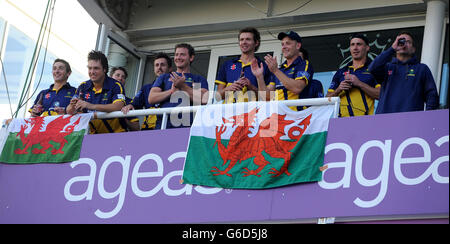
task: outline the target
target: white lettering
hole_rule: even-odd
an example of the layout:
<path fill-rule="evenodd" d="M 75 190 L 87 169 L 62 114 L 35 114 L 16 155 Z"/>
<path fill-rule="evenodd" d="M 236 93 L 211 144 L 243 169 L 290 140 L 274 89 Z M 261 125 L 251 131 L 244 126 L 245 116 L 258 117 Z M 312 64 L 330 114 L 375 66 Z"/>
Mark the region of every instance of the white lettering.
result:
<path fill-rule="evenodd" d="M 94 160 L 87 158 L 82 158 L 77 161 L 73 162 L 70 164 L 71 168 L 75 168 L 77 166 L 81 164 L 85 164 L 89 166 L 90 168 L 90 174 L 87 176 L 78 176 L 70 179 L 66 184 L 64 188 L 64 194 L 65 198 L 69 201 L 80 201 L 84 199 L 89 200 L 93 199 L 92 198 L 95 180 L 96 170 L 96 164 Z M 83 194 L 77 195 L 72 195 L 70 191 L 72 185 L 77 182 L 85 182 L 83 181 L 88 181 L 88 186 L 86 190 Z"/>
<path fill-rule="evenodd" d="M 214 188 L 198 186 L 187 184 L 178 189 L 172 189 L 178 184 L 168 184 L 175 178 L 182 178 L 183 170 L 177 170 L 164 174 L 164 161 L 159 155 L 151 153 L 139 157 L 130 174 L 131 155 L 128 155 L 124 158 L 120 156 L 112 156 L 106 159 L 101 166 L 97 183 L 99 196 L 104 199 L 118 198 L 114 208 L 109 212 L 104 212 L 98 208 L 94 214 L 100 218 L 111 218 L 118 214 L 124 205 L 129 176 L 131 188 L 135 195 L 142 198 L 154 196 L 161 190 L 168 196 L 192 195 L 192 189 L 201 194 L 215 194 L 223 190 L 222 188 Z M 380 186 L 379 192 L 375 198 L 369 201 L 355 197 L 354 204 L 362 208 L 369 208 L 374 207 L 384 200 L 388 190 L 391 151 L 393 153 L 392 140 L 379 141 L 374 139 L 363 144 L 356 153 L 355 164 L 355 178 L 357 183 L 364 187 Z M 402 173 L 401 166 L 407 164 L 430 163 L 432 159 L 432 148 L 423 138 L 411 137 L 400 143 L 395 153 L 393 165 L 395 178 L 404 185 L 415 185 L 423 183 L 430 175 L 435 182 L 443 184 L 449 184 L 449 177 L 440 175 L 439 170 L 440 165 L 450 160 L 448 154 L 435 159 L 422 175 L 416 178 L 408 178 Z M 353 154 L 352 148 L 347 143 L 335 143 L 325 146 L 325 155 L 336 150 L 342 150 L 345 158 L 340 161 L 324 163 L 329 167 L 324 171 L 324 179 L 318 183 L 321 188 L 325 189 L 350 188 L 352 172 Z M 89 165 L 89 174 L 74 177 L 68 180 L 64 187 L 64 195 L 67 200 L 72 202 L 86 200 L 92 200 L 96 176 L 97 163 L 89 158 L 83 158 L 70 164 L 72 169 L 81 165 Z M 122 171 L 122 175 L 120 179 L 120 184 L 115 191 L 109 192 L 104 187 L 111 185 L 111 179 L 105 180 L 109 167 L 114 164 L 120 164 Z M 363 174 L 368 171 L 364 169 L 364 162 L 381 164 L 381 171 L 375 179 L 367 179 Z M 157 178 L 161 178 L 153 189 L 143 189 L 138 186 L 138 180 L 145 178 Z M 335 182 L 325 182 L 326 175 L 331 173 L 327 170 L 343 168 L 342 177 Z M 413 145 L 419 145 L 423 153 L 418 157 L 404 157 L 405 149 Z M 186 152 L 177 152 L 170 155 L 167 160 L 170 164 L 178 160 L 186 159 Z M 367 160 L 367 151 L 374 148 L 381 150 L 381 159 L 375 159 Z M 437 139 L 434 144 L 439 147 L 449 142 L 449 135 Z M 78 186 L 74 195 L 74 183 L 83 183 L 87 184 L 86 191 L 79 193 L 79 189 L 85 189 Z M 157 168 L 152 171 L 142 171 L 144 163 L 154 164 Z M 342 174 L 332 174 L 336 177 Z M 180 182 L 176 180 L 171 182 Z"/>
<path fill-rule="evenodd" d="M 353 155 L 352 150 L 350 146 L 344 143 L 333 143 L 325 147 L 325 154 L 333 150 L 339 149 L 345 151 L 345 161 L 339 162 L 328 162 L 327 164 L 328 168 L 323 172 L 323 180 L 319 182 L 319 186 L 324 189 L 336 189 L 340 187 L 346 188 L 350 187 L 350 181 L 352 161 Z M 325 172 L 333 168 L 344 168 L 344 174 L 341 180 L 337 182 L 333 183 L 329 183 L 325 181 Z"/>
<path fill-rule="evenodd" d="M 363 144 L 358 152 L 356 159 L 355 166 L 355 175 L 357 180 L 362 186 L 366 186 L 370 187 L 381 183 L 380 190 L 377 197 L 370 201 L 362 201 L 359 197 L 353 201 L 358 206 L 364 208 L 368 208 L 373 207 L 379 204 L 384 198 L 387 192 L 389 169 L 391 146 L 392 140 L 386 140 L 384 144 L 380 141 L 372 140 L 374 141 L 369 141 Z M 370 180 L 365 178 L 363 174 L 363 161 L 364 155 L 368 149 L 373 147 L 380 148 L 383 154 L 382 168 L 380 174 L 377 178 Z"/>
<path fill-rule="evenodd" d="M 147 154 L 138 159 L 134 166 L 131 175 L 131 187 L 134 194 L 140 198 L 150 197 L 156 194 L 162 189 L 167 196 L 192 195 L 193 186 L 189 184 L 185 184 L 183 188 L 175 190 L 169 187 L 169 182 L 173 177 L 182 175 L 183 171 L 181 170 L 170 172 L 164 176 L 164 167 L 162 158 L 156 154 Z M 100 169 L 97 185 L 99 194 L 104 199 L 112 199 L 118 196 L 118 202 L 111 212 L 104 212 L 98 208 L 94 214 L 100 218 L 110 218 L 115 216 L 122 208 L 125 200 L 126 190 L 129 175 L 131 156 L 127 155 L 125 158 L 118 156 L 113 156 L 105 160 Z M 64 192 L 65 198 L 69 201 L 91 200 L 92 199 L 95 182 L 96 170 L 97 166 L 94 160 L 87 158 L 83 158 L 70 164 L 72 168 L 82 164 L 90 165 L 90 174 L 87 176 L 76 176 L 68 180 L 64 188 Z M 109 166 L 114 163 L 119 163 L 122 167 L 122 175 L 119 187 L 113 192 L 107 192 L 105 188 L 105 180 Z M 138 185 L 138 179 L 147 178 L 153 178 L 156 177 L 163 177 L 156 187 L 148 191 L 142 190 Z M 88 182 L 88 186 L 86 191 L 79 195 L 75 195 L 70 192 L 73 184 L 78 182 Z M 194 189 L 201 194 L 215 194 L 221 191 L 223 188 L 208 188 L 197 186 Z M 142 165 L 150 160 L 154 161 L 157 167 L 155 171 L 149 172 L 140 172 Z M 186 152 L 178 152 L 169 156 L 168 160 L 170 164 L 177 159 L 184 159 L 186 156 Z M 106 181 L 111 183 L 111 180 Z"/>
<path fill-rule="evenodd" d="M 416 185 L 424 181 L 431 173 L 429 172 L 432 167 L 430 167 L 420 176 L 414 179 L 411 179 L 404 176 L 401 170 L 401 165 L 404 164 L 427 163 L 431 162 L 431 151 L 429 145 L 426 141 L 421 138 L 413 137 L 415 138 L 409 138 L 401 143 L 396 152 L 394 160 L 394 172 L 397 178 L 402 184 L 409 185 Z M 423 157 L 419 157 L 403 158 L 402 156 L 405 149 L 411 145 L 419 145 L 422 149 L 423 153 Z"/>
<path fill-rule="evenodd" d="M 435 181 L 439 183 L 446 184 L 450 183 L 449 182 L 449 177 L 443 177 L 440 175 L 439 174 L 438 169 L 441 163 L 445 162 L 449 162 L 449 155 L 444 156 L 440 157 L 433 162 L 431 167 L 433 167 L 433 171 L 432 176 Z M 449 140 L 449 136 L 447 135 L 448 136 L 444 136 L 437 140 L 435 143 L 438 147 L 441 147 L 441 145 L 447 142 L 448 144 Z"/>
<path fill-rule="evenodd" d="M 131 180 L 131 186 L 134 193 L 139 197 L 146 198 L 144 197 L 149 197 L 154 195 L 158 192 L 160 188 L 159 187 L 155 187 L 155 188 L 149 191 L 142 191 L 138 186 L 138 182 L 137 182 L 139 178 L 145 178 L 162 177 L 163 175 L 164 168 L 162 159 L 157 155 L 155 154 L 147 154 L 139 158 L 139 159 L 133 169 Z M 139 170 L 142 164 L 148 160 L 152 160 L 156 162 L 157 170 L 153 172 L 139 172 Z"/>
<path fill-rule="evenodd" d="M 108 212 L 104 212 L 99 209 L 95 211 L 95 215 L 101 218 L 110 218 L 116 215 L 121 209 L 124 203 L 127 182 L 131 156 L 127 155 L 125 159 L 119 156 L 114 156 L 107 159 L 102 166 L 100 170 L 98 182 L 98 187 L 99 195 L 105 199 L 111 199 L 119 196 L 118 202 L 116 206 L 112 211 Z M 107 192 L 104 186 L 106 171 L 111 164 L 117 162 L 122 165 L 122 177 L 120 185 L 115 192 Z"/>
<path fill-rule="evenodd" d="M 190 185 L 186 184 L 184 188 L 176 190 L 170 189 L 169 186 L 169 182 L 172 177 L 178 176 L 182 176 L 183 172 L 183 170 L 178 170 L 180 171 L 175 171 L 171 172 L 164 177 L 164 179 L 160 182 L 160 186 L 162 183 L 164 193 L 169 196 L 178 196 L 183 194 L 184 193 L 187 195 L 191 195 L 192 191 L 192 185 Z M 170 163 L 179 158 L 185 159 L 187 153 L 185 152 L 179 152 L 171 155 L 168 159 Z"/>
<path fill-rule="evenodd" d="M 183 107 L 190 106 L 190 100 L 189 95 L 187 92 L 178 90 L 178 91 L 174 92 L 170 97 L 170 103 L 180 103 L 176 106 L 178 107 Z M 170 116 L 170 122 L 173 126 L 178 127 L 182 125 L 185 126 L 189 126 L 190 124 L 190 113 L 181 113 L 181 119 L 180 117 L 180 113 L 171 113 Z"/>

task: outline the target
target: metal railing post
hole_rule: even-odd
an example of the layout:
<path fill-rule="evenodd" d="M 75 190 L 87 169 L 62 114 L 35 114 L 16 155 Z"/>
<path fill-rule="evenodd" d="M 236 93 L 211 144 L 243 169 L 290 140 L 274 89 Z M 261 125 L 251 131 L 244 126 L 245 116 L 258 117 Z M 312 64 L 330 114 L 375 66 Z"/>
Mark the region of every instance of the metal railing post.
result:
<path fill-rule="evenodd" d="M 167 113 L 163 113 L 162 121 L 161 126 L 161 130 L 165 130 L 167 127 L 167 121 L 168 121 L 167 117 L 168 117 Z"/>

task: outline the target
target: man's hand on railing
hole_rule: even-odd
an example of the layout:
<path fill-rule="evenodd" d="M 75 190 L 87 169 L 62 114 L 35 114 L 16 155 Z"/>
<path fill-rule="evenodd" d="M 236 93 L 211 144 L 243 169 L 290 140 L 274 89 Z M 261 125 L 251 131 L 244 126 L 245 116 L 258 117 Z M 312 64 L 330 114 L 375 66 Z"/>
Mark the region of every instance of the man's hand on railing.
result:
<path fill-rule="evenodd" d="M 127 114 L 130 110 L 134 110 L 135 109 L 133 105 L 131 104 L 129 104 L 123 107 L 122 108 L 121 110 L 123 114 Z"/>

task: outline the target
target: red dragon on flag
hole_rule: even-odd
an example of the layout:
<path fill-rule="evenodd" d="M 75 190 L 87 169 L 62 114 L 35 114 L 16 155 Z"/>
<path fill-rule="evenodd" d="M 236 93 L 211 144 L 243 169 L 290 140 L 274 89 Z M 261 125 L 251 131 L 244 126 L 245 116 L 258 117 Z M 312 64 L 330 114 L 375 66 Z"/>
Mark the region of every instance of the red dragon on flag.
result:
<path fill-rule="evenodd" d="M 0 162 L 15 164 L 42 163 L 52 163 L 71 162 L 79 159 L 83 138 L 87 131 L 92 114 L 78 114 L 73 116 L 65 115 L 51 116 L 28 118 L 17 118 L 12 120 L 6 127 L 2 128 L 2 136 L 0 139 L 0 147 L 1 148 Z"/>
<path fill-rule="evenodd" d="M 232 176 L 229 172 L 237 163 L 254 157 L 253 163 L 259 167 L 255 170 L 251 170 L 246 166 L 242 172 L 244 178 L 251 175 L 261 177 L 260 173 L 266 166 L 270 164 L 263 155 L 263 151 L 272 157 L 284 159 L 284 163 L 280 169 L 272 168 L 269 173 L 273 177 L 277 177 L 283 174 L 290 176 L 291 174 L 288 169 L 291 160 L 292 152 L 290 152 L 295 146 L 307 128 L 310 124 L 312 114 L 305 118 L 298 126 L 294 126 L 290 128 L 287 135 L 291 140 L 284 140 L 280 138 L 285 135 L 285 127 L 295 122 L 292 120 L 285 120 L 286 115 L 282 115 L 274 113 L 259 125 L 258 133 L 252 137 L 248 136 L 253 133 L 250 129 L 254 128 L 253 124 L 259 109 L 255 108 L 250 112 L 234 116 L 228 119 L 222 117 L 223 123 L 220 128 L 216 126 L 216 141 L 213 147 L 217 146 L 223 161 L 222 167 L 229 161 L 230 162 L 227 168 L 222 170 L 214 166 L 211 171 L 214 176 L 223 175 Z M 221 136 L 226 130 L 225 123 L 230 123 L 236 128 L 231 137 L 227 146 L 223 145 L 221 141 Z"/>
<path fill-rule="evenodd" d="M 25 121 L 26 125 L 21 125 L 21 129 L 16 136 L 21 138 L 22 143 L 25 147 L 22 149 L 18 148 L 13 152 L 16 154 L 28 154 L 28 148 L 34 145 L 39 144 L 43 147 L 41 149 L 35 148 L 32 151 L 33 154 L 45 154 L 47 149 L 53 147 L 51 152 L 53 155 L 60 154 L 65 154 L 62 150 L 67 142 L 65 137 L 73 132 L 75 126 L 79 124 L 81 117 L 75 122 L 66 127 L 70 122 L 71 116 L 64 118 L 64 116 L 60 116 L 54 120 L 47 125 L 45 130 L 41 131 L 44 125 L 44 117 L 35 117 Z M 26 124 L 30 124 L 32 128 L 28 136 L 25 135 L 25 131 L 29 126 Z M 59 149 L 54 148 L 50 141 L 60 143 Z"/>
<path fill-rule="evenodd" d="M 319 168 L 323 166 L 329 119 L 334 115 L 334 105 L 313 106 L 301 111 L 293 111 L 286 104 L 275 101 L 271 102 L 220 104 L 201 107 L 198 111 L 190 130 L 189 143 L 183 171 L 182 183 L 187 184 L 198 185 L 231 189 L 264 189 L 299 183 L 316 182 L 322 180 L 322 172 Z"/>

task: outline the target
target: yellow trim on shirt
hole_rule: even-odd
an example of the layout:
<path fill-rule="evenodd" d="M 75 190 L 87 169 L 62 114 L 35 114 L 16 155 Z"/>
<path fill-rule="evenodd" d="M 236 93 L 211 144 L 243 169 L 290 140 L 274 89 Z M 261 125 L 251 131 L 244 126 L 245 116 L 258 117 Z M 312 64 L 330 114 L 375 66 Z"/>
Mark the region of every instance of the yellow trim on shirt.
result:
<path fill-rule="evenodd" d="M 219 80 L 216 80 L 215 83 L 218 84 L 227 85 L 227 83 Z"/>
<path fill-rule="evenodd" d="M 120 93 L 125 93 L 123 91 L 122 84 L 120 82 L 116 82 L 116 83 L 120 88 Z"/>
<path fill-rule="evenodd" d="M 102 92 L 102 88 L 99 89 L 101 90 L 97 90 L 95 87 L 91 89 L 96 93 L 94 94 L 98 94 Z"/>
<path fill-rule="evenodd" d="M 126 106 L 126 102 L 122 99 L 117 99 L 113 101 L 112 104 L 113 104 L 120 101 L 121 102 L 123 102 Z"/>

